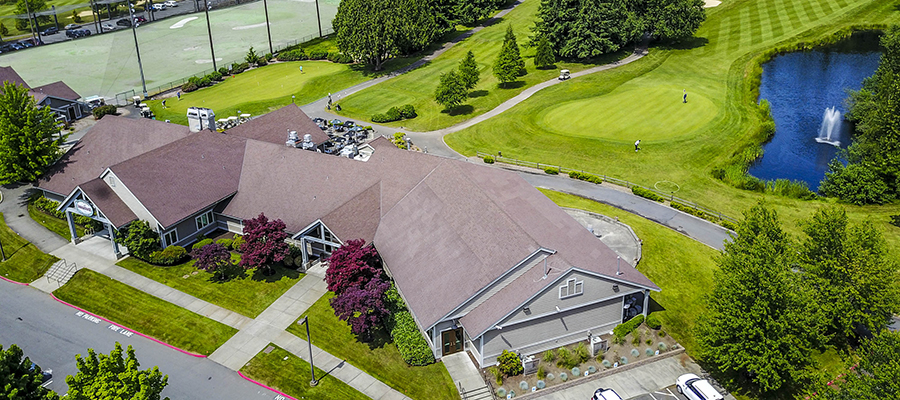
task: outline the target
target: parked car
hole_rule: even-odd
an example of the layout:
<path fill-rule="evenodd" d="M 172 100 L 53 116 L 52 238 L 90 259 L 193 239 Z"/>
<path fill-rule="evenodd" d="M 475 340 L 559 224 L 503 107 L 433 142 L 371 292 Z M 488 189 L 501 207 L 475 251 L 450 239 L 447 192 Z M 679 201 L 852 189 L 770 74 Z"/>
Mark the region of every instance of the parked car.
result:
<path fill-rule="evenodd" d="M 11 52 L 15 50 L 12 46 L 11 44 L 7 44 L 0 46 L 0 53 L 4 53 Z"/>
<path fill-rule="evenodd" d="M 89 36 L 93 33 L 90 30 L 86 29 L 75 29 L 73 30 L 67 30 L 66 32 L 66 36 L 74 39 L 77 38 L 88 36 Z"/>
<path fill-rule="evenodd" d="M 623 400 L 613 389 L 608 389 L 598 388 L 593 395 L 590 400 Z"/>
<path fill-rule="evenodd" d="M 115 30 L 119 27 L 116 25 L 108 22 L 100 24 L 103 31 L 110 31 Z"/>
<path fill-rule="evenodd" d="M 46 29 L 43 31 L 41 33 L 42 36 L 46 36 L 58 33 L 59 31 L 60 30 L 56 27 L 51 27 L 47 29 Z"/>
<path fill-rule="evenodd" d="M 691 400 L 722 400 L 723 396 L 715 390 L 707 380 L 701 379 L 696 374 L 686 374 L 679 377 L 676 382 L 677 391 L 686 397 Z"/>
<path fill-rule="evenodd" d="M 147 19 L 145 17 L 141 16 L 138 16 L 134 17 L 134 23 L 143 23 L 147 22 Z"/>
<path fill-rule="evenodd" d="M 165 1 L 165 6 L 170 7 L 176 7 L 178 6 L 176 1 L 172 0 Z"/>
<path fill-rule="evenodd" d="M 72 23 L 73 24 L 69 24 L 65 25 L 64 29 L 67 30 L 72 30 L 76 29 L 81 28 L 81 25 Z"/>
<path fill-rule="evenodd" d="M 44 369 L 41 371 L 42 377 L 42 383 L 46 382 L 52 378 L 52 369 Z M 31 363 L 30 369 L 33 371 L 37 366 L 35 363 Z"/>
<path fill-rule="evenodd" d="M 152 9 L 156 11 L 160 11 L 165 10 L 166 6 L 164 3 L 155 3 L 157 4 L 153 4 Z"/>
<path fill-rule="evenodd" d="M 126 27 L 131 27 L 132 23 L 132 21 L 127 18 L 123 18 L 116 21 L 116 25 Z"/>

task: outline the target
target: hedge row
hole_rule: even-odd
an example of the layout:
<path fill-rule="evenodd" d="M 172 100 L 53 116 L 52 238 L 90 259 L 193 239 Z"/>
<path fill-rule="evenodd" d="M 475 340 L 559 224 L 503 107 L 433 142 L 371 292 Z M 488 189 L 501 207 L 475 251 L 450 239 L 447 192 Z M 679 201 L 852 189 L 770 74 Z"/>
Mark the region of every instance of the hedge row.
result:
<path fill-rule="evenodd" d="M 637 186 L 633 186 L 632 189 L 633 194 L 642 197 L 655 201 L 659 202 L 663 202 L 664 198 L 649 190 L 642 187 Z"/>
<path fill-rule="evenodd" d="M 91 111 L 95 119 L 99 120 L 106 115 L 113 115 L 117 114 L 117 107 L 114 105 L 104 105 L 96 108 Z"/>
<path fill-rule="evenodd" d="M 430 364 L 435 362 L 434 356 L 431 349 L 420 332 L 411 314 L 407 311 L 402 311 L 393 315 L 394 321 L 394 326 L 391 332 L 394 341 L 402 357 L 407 364 L 414 366 L 421 366 Z"/>
<path fill-rule="evenodd" d="M 61 203 L 45 198 L 47 197 L 40 196 L 35 198 L 32 203 L 37 208 L 43 212 L 51 216 L 64 220 L 66 219 L 65 212 L 59 211 L 57 209 Z M 88 217 L 76 214 L 73 214 L 73 219 L 76 224 L 81 226 L 93 228 L 96 231 L 103 229 L 103 224 L 100 222 Z"/>
<path fill-rule="evenodd" d="M 698 209 L 676 202 L 671 202 L 671 207 L 675 209 L 720 225 L 728 229 L 733 230 L 735 229 L 735 225 L 727 220 L 721 219 L 718 216 L 710 214 Z"/>
<path fill-rule="evenodd" d="M 301 48 L 280 52 L 276 58 L 280 61 L 293 61 L 316 60 L 326 60 L 333 62 L 347 64 L 355 62 L 351 56 L 338 52 L 312 51 L 308 53 Z"/>
<path fill-rule="evenodd" d="M 598 184 L 602 184 L 603 180 L 598 176 L 587 173 L 576 171 L 570 171 L 568 175 L 571 178 L 590 182 Z"/>
<path fill-rule="evenodd" d="M 662 324 L 658 317 L 657 318 L 657 313 L 650 313 L 646 320 L 646 325 L 652 329 L 657 330 L 661 328 Z"/>
<path fill-rule="evenodd" d="M 150 254 L 148 261 L 152 264 L 168 266 L 179 264 L 188 259 L 188 253 L 182 246 L 169 246 L 160 251 L 156 251 Z"/>
<path fill-rule="evenodd" d="M 630 333 L 634 331 L 644 320 L 643 314 L 639 314 L 630 320 L 621 324 L 617 325 L 613 330 L 613 334 L 620 339 L 624 338 L 626 336 Z"/>
<path fill-rule="evenodd" d="M 417 117 L 417 114 L 413 105 L 407 104 L 401 107 L 392 107 L 384 114 L 379 113 L 372 116 L 372 122 L 379 123 L 392 122 L 404 119 L 411 119 Z"/>

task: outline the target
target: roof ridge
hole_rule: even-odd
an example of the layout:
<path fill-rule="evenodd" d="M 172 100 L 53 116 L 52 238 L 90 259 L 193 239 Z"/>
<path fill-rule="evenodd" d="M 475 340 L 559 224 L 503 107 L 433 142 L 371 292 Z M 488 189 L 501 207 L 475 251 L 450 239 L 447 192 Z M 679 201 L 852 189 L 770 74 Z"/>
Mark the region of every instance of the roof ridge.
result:
<path fill-rule="evenodd" d="M 443 159 L 436 165 L 409 190 L 396 202 L 385 212 L 381 216 L 380 220 L 389 213 L 399 204 L 421 185 L 424 181 L 436 171 L 439 167 L 445 163 L 449 159 Z"/>

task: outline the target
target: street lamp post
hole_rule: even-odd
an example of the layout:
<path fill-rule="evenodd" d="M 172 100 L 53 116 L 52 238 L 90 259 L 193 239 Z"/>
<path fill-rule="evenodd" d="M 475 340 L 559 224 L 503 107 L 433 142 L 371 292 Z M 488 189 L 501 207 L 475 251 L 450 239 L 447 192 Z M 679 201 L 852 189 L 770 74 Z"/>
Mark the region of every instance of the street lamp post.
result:
<path fill-rule="evenodd" d="M 319 6 L 318 0 L 315 1 L 317 16 L 318 27 L 319 33 L 319 37 L 321 37 L 323 36 L 322 32 L 321 21 L 320 15 Z"/>
<path fill-rule="evenodd" d="M 142 83 L 143 95 L 146 100 L 148 94 L 145 81 L 144 73 L 142 67 L 142 65 L 136 32 L 136 22 L 134 22 L 133 8 L 133 4 L 129 2 L 129 12 L 130 18 L 132 22 L 131 26 L 132 28 L 136 51 Z"/>
<path fill-rule="evenodd" d="M 206 20 L 207 22 L 208 31 L 213 68 L 213 70 L 217 70 L 216 61 L 214 50 L 213 39 L 211 33 L 211 28 L 208 11 L 210 7 L 208 4 L 207 0 L 204 0 Z"/>
<path fill-rule="evenodd" d="M 29 1 L 25 1 L 27 16 L 28 22 L 31 29 L 32 38 L 34 41 L 35 35 L 35 29 L 33 25 L 32 24 L 32 15 L 30 9 Z"/>
<path fill-rule="evenodd" d="M 309 348 L 309 361 L 311 368 L 311 376 L 312 378 L 310 382 L 310 386 L 315 386 L 318 384 L 318 380 L 316 380 L 313 362 L 313 356 L 312 351 L 310 334 L 308 316 L 298 323 L 307 325 L 306 326 L 307 340 Z"/>
<path fill-rule="evenodd" d="M 267 1 L 263 0 L 266 20 L 266 24 L 270 54 L 274 53 L 272 44 L 271 31 L 270 32 L 269 18 L 267 8 Z"/>
<path fill-rule="evenodd" d="M 1 261 L 6 261 L 6 258 L 5 253 L 2 246 L 2 242 L 0 242 L 0 256 L 2 256 L 2 260 L 0 260 Z"/>

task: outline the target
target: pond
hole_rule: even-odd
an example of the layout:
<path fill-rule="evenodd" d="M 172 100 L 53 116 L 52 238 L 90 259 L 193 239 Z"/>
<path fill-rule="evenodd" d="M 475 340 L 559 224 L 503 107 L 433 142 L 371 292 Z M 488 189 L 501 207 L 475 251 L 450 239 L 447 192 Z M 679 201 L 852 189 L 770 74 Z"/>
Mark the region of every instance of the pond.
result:
<path fill-rule="evenodd" d="M 754 162 L 748 170 L 751 175 L 764 180 L 785 179 L 803 181 L 815 192 L 824 177 L 829 161 L 833 159 L 840 148 L 845 148 L 852 142 L 851 125 L 842 117 L 846 112 L 844 101 L 847 96 L 847 90 L 860 90 L 864 79 L 872 75 L 877 68 L 880 56 L 877 34 L 871 33 L 861 33 L 835 45 L 812 51 L 790 53 L 778 56 L 763 65 L 760 90 L 760 100 L 765 99 L 769 101 L 776 128 L 773 139 L 763 145 L 764 156 Z"/>

